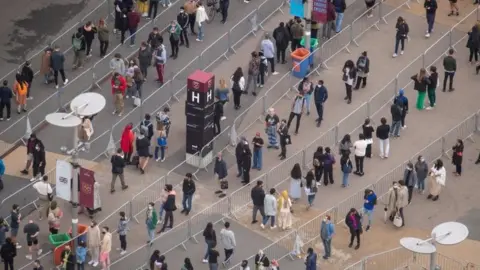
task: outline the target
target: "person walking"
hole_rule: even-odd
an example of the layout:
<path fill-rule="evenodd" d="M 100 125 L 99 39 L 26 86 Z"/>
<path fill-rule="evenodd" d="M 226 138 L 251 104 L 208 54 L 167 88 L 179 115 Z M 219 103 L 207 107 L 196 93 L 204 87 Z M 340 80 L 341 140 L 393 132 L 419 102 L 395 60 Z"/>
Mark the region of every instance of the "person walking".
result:
<path fill-rule="evenodd" d="M 148 80 L 147 79 L 148 71 L 148 67 L 151 65 L 152 61 L 152 52 L 146 42 L 142 42 L 139 49 L 137 59 L 138 57 L 138 62 L 140 70 L 143 76 L 144 81 Z"/>
<path fill-rule="evenodd" d="M 411 78 L 414 82 L 414 90 L 416 90 L 418 94 L 417 95 L 416 107 L 419 111 L 425 109 L 424 103 L 428 85 L 430 84 L 430 81 L 424 68 L 421 68 L 418 74 L 412 76 Z M 446 84 L 446 81 L 443 82 Z"/>
<path fill-rule="evenodd" d="M 109 39 L 110 31 L 106 24 L 104 19 L 100 19 L 97 28 L 97 30 L 100 48 L 99 47 L 100 53 L 100 58 L 104 58 L 107 53 L 108 48 L 109 44 Z"/>
<path fill-rule="evenodd" d="M 216 175 L 219 183 L 220 189 L 216 191 L 215 190 L 215 194 L 218 194 L 219 198 L 222 198 L 226 196 L 224 190 L 228 188 L 228 183 L 226 179 L 228 175 L 228 171 L 226 163 L 223 159 L 222 154 L 220 151 L 218 154 L 217 152 L 217 157 L 215 158 L 214 171 L 214 175 Z"/>
<path fill-rule="evenodd" d="M 389 145 L 389 135 L 391 134 L 390 125 L 387 124 L 387 121 L 385 117 L 382 117 L 380 121 L 381 125 L 377 127 L 376 133 L 376 137 L 378 138 L 380 153 L 380 155 L 379 153 L 381 159 L 388 158 L 390 146 Z"/>
<path fill-rule="evenodd" d="M 117 228 L 117 232 L 119 236 L 120 245 L 119 252 L 120 250 L 120 255 L 124 255 L 128 252 L 126 251 L 127 247 L 127 242 L 126 237 L 129 230 L 128 224 L 128 220 L 126 219 L 126 215 L 124 211 L 119 212 L 120 217 L 119 222 Z"/>
<path fill-rule="evenodd" d="M 213 225 L 210 221 L 209 223 L 207 223 L 206 227 L 203 232 L 203 236 L 205 241 L 205 253 L 202 261 L 204 262 L 202 263 L 208 263 L 209 256 L 209 252 L 212 247 L 217 243 L 216 233 L 214 229 L 213 230 Z"/>
<path fill-rule="evenodd" d="M 349 248 L 351 248 L 356 237 L 356 243 L 355 250 L 358 250 L 360 247 L 360 237 L 362 230 L 361 216 L 360 215 L 355 208 L 351 208 L 349 212 L 347 214 L 345 219 L 345 223 L 348 227 L 350 232 L 350 239 Z"/>
<path fill-rule="evenodd" d="M 38 195 L 38 199 L 39 201 L 38 206 L 39 220 L 43 220 L 43 216 L 46 216 L 50 203 L 50 201 L 53 197 L 53 190 L 49 182 L 48 181 L 48 176 L 43 176 L 41 181 L 37 181 L 34 185 L 33 183 L 33 188 L 37 191 Z"/>
<path fill-rule="evenodd" d="M 342 30 L 342 24 L 344 16 L 344 13 L 347 7 L 346 4 L 345 0 L 334 0 L 333 3 L 335 7 L 336 17 L 335 26 L 336 26 L 335 30 L 337 34 L 338 33 Z"/>
<path fill-rule="evenodd" d="M 426 9 L 427 29 L 425 36 L 427 38 L 429 38 L 432 32 L 434 27 L 436 11 L 438 7 L 437 2 L 436 0 L 425 0 L 424 5 L 425 11 Z"/>
<path fill-rule="evenodd" d="M 271 188 L 269 192 L 270 193 L 265 196 L 264 203 L 264 207 L 265 215 L 261 224 L 260 225 L 260 226 L 263 230 L 269 219 L 270 219 L 271 224 L 269 228 L 274 229 L 276 228 L 275 219 L 277 211 L 277 200 L 274 195 L 275 195 L 276 191 L 274 188 Z"/>
<path fill-rule="evenodd" d="M 6 119 L 8 122 L 11 118 L 11 101 L 14 95 L 12 89 L 8 87 L 8 81 L 4 80 L 2 84 L 2 87 L 0 87 L 0 121 L 4 121 L 4 109 L 6 109 Z"/>
<path fill-rule="evenodd" d="M 478 63 L 478 57 L 480 45 L 480 34 L 479 29 L 477 25 L 474 25 L 471 30 L 468 34 L 468 38 L 466 46 L 470 50 L 469 61 L 472 65 L 473 63 L 473 59 L 475 59 L 475 63 Z"/>
<path fill-rule="evenodd" d="M 265 118 L 265 133 L 267 134 L 268 142 L 267 148 L 273 148 L 278 149 L 277 134 L 278 127 L 277 129 L 277 127 L 280 121 L 279 118 L 275 112 L 274 108 L 270 108 L 269 107 L 267 116 Z"/>
<path fill-rule="evenodd" d="M 180 36 L 180 42 L 179 47 L 185 45 L 187 49 L 188 47 L 189 49 L 189 44 L 188 33 L 187 28 L 189 24 L 189 15 L 185 12 L 185 8 L 183 5 L 181 8 L 180 6 L 180 11 L 176 19 L 181 29 Z"/>
<path fill-rule="evenodd" d="M 149 0 L 148 13 L 148 14 L 147 20 L 155 19 L 157 17 L 157 13 L 159 0 Z"/>
<path fill-rule="evenodd" d="M 209 270 L 218 270 L 218 258 L 220 257 L 220 253 L 216 250 L 216 246 L 217 246 L 216 242 L 212 244 L 208 251 L 208 259 L 207 261 L 209 266 Z"/>
<path fill-rule="evenodd" d="M 446 182 L 446 171 L 442 160 L 438 159 L 430 170 L 429 177 L 430 175 L 429 188 L 429 194 L 426 199 L 432 199 L 432 201 L 437 201 L 441 192 L 442 188 L 445 186 Z"/>
<path fill-rule="evenodd" d="M 354 82 L 356 78 L 356 69 L 352 60 L 347 60 L 344 65 L 343 69 L 342 70 L 343 74 L 342 79 L 344 81 L 346 90 L 346 95 L 344 99 L 345 100 L 347 101 L 347 104 L 350 104 L 352 100 L 352 87 Z"/>
<path fill-rule="evenodd" d="M 16 99 L 17 107 L 17 114 L 19 114 L 22 112 L 27 112 L 27 103 L 28 83 L 22 78 L 21 74 L 16 73 L 16 79 L 13 86 L 14 91 Z"/>
<path fill-rule="evenodd" d="M 51 55 L 50 58 L 51 69 L 53 70 L 54 76 L 55 88 L 57 89 L 59 88 L 58 83 L 58 74 L 60 73 L 64 86 L 68 84 L 68 80 L 66 77 L 64 69 L 65 55 L 61 52 L 60 51 L 60 47 L 57 45 L 55 45 L 54 50 Z"/>
<path fill-rule="evenodd" d="M 400 89 L 399 91 L 399 95 L 394 98 L 394 103 L 397 103 L 400 108 L 401 112 L 401 126 L 403 129 L 407 128 L 405 120 L 407 113 L 408 115 L 409 108 L 409 104 L 408 99 L 404 94 L 404 89 Z"/>
<path fill-rule="evenodd" d="M 332 2 L 332 0 L 327 0 L 326 16 L 327 14 L 326 22 L 323 26 L 322 33 L 322 37 L 327 40 L 331 38 L 331 36 L 332 30 L 336 30 L 335 27 L 336 15 L 335 6 Z"/>
<path fill-rule="evenodd" d="M 85 39 L 86 49 L 86 56 L 87 58 L 91 57 L 91 49 L 93 41 L 95 38 L 95 33 L 97 33 L 97 29 L 95 25 L 90 21 L 88 21 L 82 28 L 82 33 Z"/>
<path fill-rule="evenodd" d="M 324 169 L 324 174 L 323 172 L 324 178 L 324 185 L 327 186 L 329 182 L 331 184 L 335 183 L 334 182 L 333 175 L 333 166 L 336 162 L 335 158 L 331 152 L 331 151 L 330 147 L 326 147 L 325 150 L 323 165 Z"/>
<path fill-rule="evenodd" d="M 166 228 L 172 229 L 174 224 L 174 219 L 173 212 L 177 210 L 176 203 L 176 193 L 171 184 L 167 184 L 166 186 L 167 196 L 165 203 L 163 204 L 163 208 L 165 212 L 165 216 L 164 220 L 163 225 L 160 231 L 156 232 L 159 233 L 165 232 Z"/>
<path fill-rule="evenodd" d="M 9 236 L 1 247 L 0 251 L 0 255 L 3 261 L 5 270 L 14 270 L 14 259 L 17 255 L 17 251 L 15 245 L 15 243 Z"/>
<path fill-rule="evenodd" d="M 154 203 L 150 202 L 148 205 L 146 215 L 146 224 L 148 237 L 147 244 L 148 244 L 152 245 L 153 239 L 154 241 L 155 230 L 158 220 L 157 214 L 154 207 Z"/>
<path fill-rule="evenodd" d="M 371 119 L 367 118 L 362 126 L 363 135 L 364 135 L 367 145 L 365 157 L 370 158 L 372 157 L 372 154 L 373 134 L 375 130 L 373 126 L 370 124 L 370 120 Z"/>
<path fill-rule="evenodd" d="M 390 131 L 390 136 L 394 138 L 396 138 L 400 137 L 400 131 L 402 115 L 402 110 L 400 106 L 400 101 L 396 101 L 396 102 L 392 104 L 390 110 L 392 118 L 392 125 Z"/>
<path fill-rule="evenodd" d="M 248 70 L 247 79 L 245 87 L 245 94 L 247 94 L 251 84 L 252 85 L 253 83 L 253 88 L 252 95 L 256 97 L 257 83 L 256 85 L 257 78 L 259 75 L 260 69 L 260 59 L 257 53 L 255 51 L 251 53 L 251 58 L 248 65 Z"/>
<path fill-rule="evenodd" d="M 86 245 L 84 241 L 80 241 L 76 250 L 76 251 L 77 267 L 78 270 L 84 270 L 85 268 L 85 264 L 87 252 L 88 251 L 86 247 Z"/>
<path fill-rule="evenodd" d="M 149 160 L 150 156 L 150 151 L 149 151 L 151 139 L 146 136 L 145 134 L 145 130 L 141 129 L 139 134 L 136 139 L 136 146 L 137 154 L 139 158 L 139 163 L 137 166 L 140 170 L 141 174 L 145 174 L 145 170 Z"/>
<path fill-rule="evenodd" d="M 260 132 L 256 132 L 256 134 L 252 141 L 253 147 L 253 164 L 252 169 L 256 169 L 261 172 L 262 166 L 262 153 L 264 144 L 264 140 L 261 137 L 261 136 Z"/>
<path fill-rule="evenodd" d="M 290 35 L 286 27 L 285 26 L 284 22 L 280 22 L 278 27 L 274 29 L 272 36 L 275 41 L 276 45 L 276 51 L 277 63 L 280 63 L 285 64 L 286 62 L 285 57 L 285 53 L 288 46 L 288 44 L 291 39 L 290 40 Z"/>
<path fill-rule="evenodd" d="M 127 14 L 128 30 L 129 30 L 130 38 L 130 47 L 134 47 L 135 46 L 135 42 L 136 34 L 140 20 L 141 15 L 132 7 L 133 8 L 130 8 Z"/>
<path fill-rule="evenodd" d="M 168 149 L 168 144 L 165 130 L 161 129 L 163 130 L 158 131 L 158 134 L 156 140 L 156 144 L 154 152 L 154 157 L 157 163 L 159 161 L 164 162 L 165 160 L 165 154 L 167 147 Z M 158 154 L 159 150 L 160 152 L 160 157 Z"/>
<path fill-rule="evenodd" d="M 409 191 L 408 188 L 403 180 L 399 180 L 398 183 L 399 187 L 397 205 L 397 210 L 401 219 L 402 219 L 402 223 L 401 227 L 405 226 L 405 222 L 404 211 L 403 212 L 404 207 L 408 206 L 408 195 Z"/>
<path fill-rule="evenodd" d="M 347 187 L 349 186 L 349 177 L 353 170 L 353 166 L 351 161 L 349 155 L 345 154 L 343 154 L 340 159 L 341 168 L 342 176 L 342 187 L 346 188 Z"/>
<path fill-rule="evenodd" d="M 228 16 L 229 0 L 220 0 L 219 6 L 222 16 L 222 18 L 221 23 L 225 24 Z"/>
<path fill-rule="evenodd" d="M 333 237 L 335 234 L 335 226 L 331 221 L 331 216 L 327 214 L 322 220 L 320 231 L 320 235 L 324 249 L 324 254 L 323 259 L 327 260 L 327 259 L 331 257 L 331 245 Z"/>
<path fill-rule="evenodd" d="M 187 173 L 183 181 L 182 186 L 182 190 L 183 194 L 182 203 L 183 208 L 181 212 L 188 216 L 192 208 L 192 202 L 194 195 L 196 191 L 196 186 L 191 173 Z"/>
<path fill-rule="evenodd" d="M 209 18 L 202 3 L 203 2 L 197 2 L 197 6 L 195 18 L 195 22 L 197 23 L 198 27 L 198 35 L 196 40 L 200 42 L 202 42 L 204 38 L 204 29 L 203 29 L 205 22 L 209 20 Z"/>
<path fill-rule="evenodd" d="M 129 165 L 131 162 L 131 160 L 133 152 L 133 147 L 135 140 L 135 134 L 132 129 L 133 129 L 133 125 L 134 124 L 130 123 L 125 126 L 125 127 L 122 133 L 120 143 L 121 149 L 123 152 L 124 157 L 125 165 Z"/>
<path fill-rule="evenodd" d="M 368 223 L 365 230 L 368 232 L 371 229 L 373 217 L 375 205 L 377 204 L 377 196 L 373 190 L 371 189 L 365 189 L 364 197 L 363 212 L 363 216 L 367 216 L 368 218 Z M 363 219 L 362 222 L 363 224 Z"/>
<path fill-rule="evenodd" d="M 308 76 L 307 76 L 303 78 L 303 80 L 299 83 L 298 88 L 298 92 L 304 96 L 305 100 L 305 105 L 307 112 L 306 116 L 310 115 L 310 112 L 311 96 L 313 92 L 314 88 L 313 83 L 309 80 Z"/>
<path fill-rule="evenodd" d="M 426 110 L 430 110 L 434 108 L 436 104 L 436 89 L 438 85 L 439 81 L 439 79 L 436 66 L 430 66 L 429 70 L 430 74 L 429 79 L 430 83 L 427 88 L 428 90 L 428 97 L 430 105 L 426 109 Z"/>
<path fill-rule="evenodd" d="M 168 27 L 167 32 L 168 30 L 169 35 L 169 39 L 172 52 L 171 53 L 170 57 L 174 59 L 178 58 L 179 46 L 179 42 L 181 34 L 182 29 L 180 25 L 179 25 L 177 21 L 173 20 Z"/>
<path fill-rule="evenodd" d="M 280 160 L 282 160 L 286 159 L 287 149 L 287 145 L 291 144 L 291 139 L 289 134 L 288 129 L 287 121 L 284 119 L 282 119 L 278 128 L 277 132 L 279 133 L 280 139 L 280 143 L 281 153 L 279 154 Z"/>
<path fill-rule="evenodd" d="M 455 49 L 449 49 L 448 54 L 448 55 L 444 57 L 443 62 L 443 66 L 445 71 L 443 85 L 443 90 L 441 91 L 445 92 L 446 91 L 447 81 L 450 80 L 449 83 L 449 87 L 448 91 L 451 92 L 455 90 L 453 87 L 453 81 L 455 73 L 457 69 L 457 62 L 454 56 L 455 51 L 453 50 Z"/>
<path fill-rule="evenodd" d="M 367 51 L 364 51 L 358 59 L 356 65 L 357 74 L 356 83 L 354 90 L 358 90 L 360 87 L 365 88 L 367 84 L 367 79 L 370 69 L 370 60 L 367 56 Z"/>
<path fill-rule="evenodd" d="M 31 65 L 30 61 L 26 60 L 22 68 L 21 73 L 22 76 L 27 83 L 28 85 L 27 95 L 27 99 L 30 100 L 34 98 L 30 95 L 31 93 L 31 89 L 34 77 L 34 73 L 31 67 Z"/>
<path fill-rule="evenodd" d="M 111 162 L 112 168 L 111 173 L 112 171 L 112 175 L 110 187 L 110 193 L 114 193 L 115 191 L 115 183 L 117 178 L 120 178 L 121 185 L 123 190 L 127 189 L 129 185 L 126 185 L 124 175 L 124 169 L 126 165 L 125 158 L 122 148 L 118 148 L 115 155 L 112 155 L 110 162 Z"/>
<path fill-rule="evenodd" d="M 236 243 L 235 236 L 234 232 L 230 229 L 230 222 L 226 221 L 228 222 L 225 222 L 224 227 L 220 232 L 220 240 L 221 240 L 224 247 L 225 254 L 225 258 L 222 264 L 225 267 L 229 265 L 231 261 L 231 258 L 233 254 L 236 247 Z"/>
<path fill-rule="evenodd" d="M 415 164 L 415 171 L 417 175 L 417 184 L 418 190 L 420 194 L 424 194 L 425 186 L 425 179 L 427 178 L 429 171 L 428 165 L 423 156 L 419 155 Z"/>
<path fill-rule="evenodd" d="M 317 125 L 317 127 L 320 127 L 322 120 L 323 122 L 324 107 L 324 103 L 327 101 L 328 97 L 328 93 L 327 89 L 324 85 L 324 81 L 323 80 L 319 80 L 317 85 L 315 86 L 314 93 L 314 97 L 315 105 L 317 110 L 318 118 L 316 119 Z"/>
<path fill-rule="evenodd" d="M 198 34 L 195 32 L 195 28 L 194 28 L 196 20 L 197 2 L 194 0 L 187 0 L 183 7 L 184 7 L 185 11 L 186 14 L 187 12 L 188 18 L 189 16 L 188 21 L 190 29 L 192 35 L 196 36 Z"/>
<path fill-rule="evenodd" d="M 402 18 L 404 17 L 398 16 L 396 24 L 395 49 L 392 57 L 394 58 L 398 56 L 398 52 L 399 46 L 400 44 L 401 46 L 400 56 L 404 54 L 405 44 L 405 39 L 408 39 L 409 27 L 405 20 Z"/>
<path fill-rule="evenodd" d="M 159 42 L 158 46 L 154 52 L 156 70 L 157 74 L 157 79 L 156 81 L 162 85 L 164 84 L 164 73 L 165 65 L 167 61 L 167 55 L 165 46 L 163 44 L 163 39 Z"/>
<path fill-rule="evenodd" d="M 102 233 L 103 237 L 101 242 L 100 253 L 100 260 L 102 264 L 102 270 L 105 270 L 110 269 L 110 254 L 112 246 L 112 236 L 110 232 L 109 231 L 109 227 L 105 226 L 102 229 Z"/>
<path fill-rule="evenodd" d="M 285 190 L 281 192 L 281 193 L 277 200 L 278 222 L 278 224 L 279 228 L 285 231 L 291 229 L 292 225 L 292 201 L 290 200 L 288 192 Z"/>
<path fill-rule="evenodd" d="M 259 180 L 258 179 L 256 186 L 252 188 L 251 193 L 251 198 L 253 206 L 252 213 L 252 219 L 251 224 L 254 224 L 258 222 L 257 219 L 257 213 L 259 210 L 262 217 L 262 221 L 265 216 L 264 208 L 265 192 L 263 188 L 263 181 Z"/>
<path fill-rule="evenodd" d="M 414 188 L 418 183 L 418 180 L 416 172 L 414 168 L 414 164 L 412 162 L 408 162 L 406 167 L 404 171 L 403 181 L 405 185 L 408 189 L 408 204 L 412 203 L 411 202 Z"/>
<path fill-rule="evenodd" d="M 261 50 L 269 63 L 270 63 L 270 67 L 271 73 L 272 75 L 276 75 L 279 73 L 275 71 L 275 48 L 269 33 L 265 33 L 265 36 L 261 43 Z"/>
<path fill-rule="evenodd" d="M 33 156 L 32 168 L 33 170 L 33 178 L 29 181 L 31 182 L 35 181 L 40 178 L 44 176 L 45 172 L 46 164 L 46 156 L 45 147 L 41 141 L 37 141 L 32 154 Z"/>
<path fill-rule="evenodd" d="M 87 245 L 91 258 L 87 265 L 91 265 L 93 267 L 97 267 L 99 263 L 100 254 L 101 236 L 101 231 L 96 221 L 92 220 L 90 224 L 90 226 L 87 231 Z"/>
<path fill-rule="evenodd" d="M 303 37 L 305 32 L 304 27 L 301 22 L 301 19 L 297 17 L 294 18 L 294 22 L 290 27 L 291 49 L 293 53 L 296 49 L 301 47 L 301 40 Z"/>
<path fill-rule="evenodd" d="M 314 251 L 312 247 L 309 247 L 307 251 L 307 255 L 305 259 L 306 270 L 316 270 L 317 268 L 317 255 Z"/>
<path fill-rule="evenodd" d="M 305 191 L 307 198 L 308 203 L 307 210 L 311 208 L 313 205 L 313 201 L 314 203 L 316 193 L 318 190 L 315 180 L 314 170 L 312 169 L 307 172 L 307 174 L 305 178 L 306 182 L 305 187 Z"/>
<path fill-rule="evenodd" d="M 400 196 L 400 185 L 395 180 L 385 196 L 387 200 L 385 206 L 386 204 L 385 211 L 387 216 L 388 214 L 389 221 L 393 221 L 396 215 L 402 216 L 403 212 L 399 212 L 398 206 L 400 203 L 399 204 Z M 408 202 L 408 197 L 407 200 Z"/>
<path fill-rule="evenodd" d="M 359 140 L 355 141 L 353 145 L 355 157 L 355 165 L 356 169 L 354 173 L 355 174 L 359 176 L 363 176 L 364 174 L 364 166 L 363 166 L 366 153 L 366 149 L 368 146 L 368 144 L 363 133 L 359 133 Z"/>
<path fill-rule="evenodd" d="M 315 152 L 314 152 L 312 160 L 313 160 L 312 164 L 314 169 L 314 173 L 317 186 L 321 186 L 321 179 L 324 171 L 324 167 L 323 165 L 325 158 L 324 151 L 322 146 L 319 146 Z"/>
<path fill-rule="evenodd" d="M 289 192 L 290 196 L 292 199 L 293 203 L 295 203 L 301 199 L 301 195 L 302 189 L 301 191 L 302 183 L 302 173 L 299 162 L 298 164 L 297 162 L 293 167 L 290 174 L 290 183 Z"/>
<path fill-rule="evenodd" d="M 289 129 L 293 118 L 297 118 L 296 119 L 295 135 L 298 135 L 300 125 L 301 117 L 304 111 L 304 109 L 306 105 L 306 100 L 304 96 L 300 92 L 295 98 L 292 104 L 291 110 L 287 124 L 287 129 Z"/>
<path fill-rule="evenodd" d="M 464 148 L 464 144 L 462 140 L 461 139 L 457 139 L 457 141 L 455 145 L 452 148 L 453 153 L 452 158 L 452 163 L 455 167 L 455 170 L 454 175 L 457 176 L 461 176 L 462 172 L 462 165 Z"/>

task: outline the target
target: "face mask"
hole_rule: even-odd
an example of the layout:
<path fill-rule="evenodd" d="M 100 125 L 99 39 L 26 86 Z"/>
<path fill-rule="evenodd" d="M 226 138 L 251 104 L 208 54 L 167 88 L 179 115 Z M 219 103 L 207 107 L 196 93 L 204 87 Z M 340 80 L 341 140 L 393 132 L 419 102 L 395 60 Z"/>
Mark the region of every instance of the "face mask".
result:
<path fill-rule="evenodd" d="M 106 234 L 106 232 L 104 231 L 102 231 L 102 234 Z"/>
<path fill-rule="evenodd" d="M 34 148 L 38 151 L 40 150 L 40 147 L 38 147 Z"/>
<path fill-rule="evenodd" d="M 422 158 L 421 157 L 420 162 L 425 162 L 425 160 L 426 159 Z"/>
<path fill-rule="evenodd" d="M 180 13 L 184 13 L 184 10 L 180 10 Z"/>
<path fill-rule="evenodd" d="M 89 225 L 93 228 L 95 226 L 93 224 Z"/>
<path fill-rule="evenodd" d="M 148 207 L 149 210 L 153 209 L 153 208 L 150 204 Z"/>

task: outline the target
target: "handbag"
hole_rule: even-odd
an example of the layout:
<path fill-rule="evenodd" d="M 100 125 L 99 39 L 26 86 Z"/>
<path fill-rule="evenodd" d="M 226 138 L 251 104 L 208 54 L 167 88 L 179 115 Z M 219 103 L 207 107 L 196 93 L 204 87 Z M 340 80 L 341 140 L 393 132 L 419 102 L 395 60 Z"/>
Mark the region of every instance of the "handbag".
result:
<path fill-rule="evenodd" d="M 291 137 L 290 135 L 285 135 L 285 144 L 288 145 L 292 144 Z"/>
<path fill-rule="evenodd" d="M 401 216 L 400 217 L 399 212 L 398 210 L 394 217 L 393 222 L 394 226 L 398 227 L 398 228 L 402 226 L 403 220 Z"/>
<path fill-rule="evenodd" d="M 228 189 L 228 181 L 226 180 L 221 180 L 220 183 L 220 187 L 223 191 L 224 190 Z"/>
<path fill-rule="evenodd" d="M 137 97 L 134 97 L 133 103 L 135 107 L 137 107 L 141 106 L 141 102 L 142 103 L 140 98 L 136 96 Z"/>

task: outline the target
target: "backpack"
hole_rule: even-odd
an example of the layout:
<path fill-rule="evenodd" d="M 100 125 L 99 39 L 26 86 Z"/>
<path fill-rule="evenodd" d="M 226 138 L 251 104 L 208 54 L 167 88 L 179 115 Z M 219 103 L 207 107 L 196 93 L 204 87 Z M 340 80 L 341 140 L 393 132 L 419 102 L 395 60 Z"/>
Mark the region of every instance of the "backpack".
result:
<path fill-rule="evenodd" d="M 282 30 L 278 30 L 276 33 L 275 39 L 277 43 L 281 43 L 284 42 L 285 37 L 284 30 L 285 29 L 280 29 Z"/>
<path fill-rule="evenodd" d="M 360 58 L 358 62 L 357 67 L 358 69 L 363 71 L 364 70 L 365 70 L 367 63 L 367 58 L 365 57 L 360 57 Z"/>
<path fill-rule="evenodd" d="M 75 51 L 80 51 L 82 48 L 82 44 L 84 36 L 83 35 L 79 38 L 75 35 L 74 35 L 72 43 L 72 46 Z"/>
<path fill-rule="evenodd" d="M 147 137 L 150 137 L 149 130 L 149 128 L 152 124 L 150 121 L 147 125 L 147 122 L 146 124 L 144 119 L 141 123 L 140 127 L 141 129 Z"/>
<path fill-rule="evenodd" d="M 343 166 L 342 168 L 342 172 L 347 173 L 351 173 L 353 168 L 352 167 L 349 163 L 350 162 L 346 162 Z"/>
<path fill-rule="evenodd" d="M 233 84 L 232 89 L 236 91 L 242 91 L 241 89 L 238 81 L 233 81 Z"/>

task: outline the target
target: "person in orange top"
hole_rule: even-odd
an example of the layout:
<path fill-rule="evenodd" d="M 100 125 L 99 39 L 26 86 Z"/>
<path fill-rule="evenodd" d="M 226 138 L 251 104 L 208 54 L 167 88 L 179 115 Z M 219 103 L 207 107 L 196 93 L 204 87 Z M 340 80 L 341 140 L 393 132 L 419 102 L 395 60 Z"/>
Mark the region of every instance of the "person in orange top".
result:
<path fill-rule="evenodd" d="M 120 116 L 123 114 L 124 104 L 124 99 L 125 93 L 127 86 L 126 79 L 121 75 L 117 72 L 115 72 L 111 80 L 112 92 L 112 94 L 114 98 L 115 110 L 113 113 L 114 115 L 117 114 Z"/>
<path fill-rule="evenodd" d="M 14 91 L 16 98 L 17 106 L 17 113 L 20 115 L 21 111 L 26 112 L 26 107 L 28 87 L 28 83 L 24 80 L 21 74 L 16 74 L 16 80 L 14 84 Z"/>
<path fill-rule="evenodd" d="M 134 124 L 131 123 L 127 124 L 123 131 L 121 138 L 120 144 L 121 148 L 124 153 L 124 158 L 126 163 L 128 164 L 131 162 L 131 158 L 133 151 L 133 146 L 135 139 L 135 135 L 132 129 L 133 129 L 133 125 Z"/>

